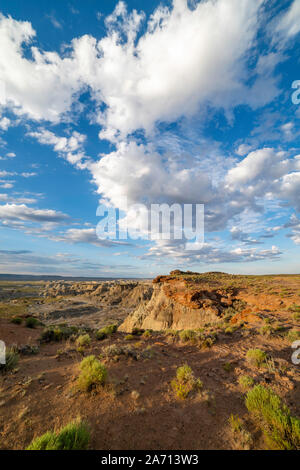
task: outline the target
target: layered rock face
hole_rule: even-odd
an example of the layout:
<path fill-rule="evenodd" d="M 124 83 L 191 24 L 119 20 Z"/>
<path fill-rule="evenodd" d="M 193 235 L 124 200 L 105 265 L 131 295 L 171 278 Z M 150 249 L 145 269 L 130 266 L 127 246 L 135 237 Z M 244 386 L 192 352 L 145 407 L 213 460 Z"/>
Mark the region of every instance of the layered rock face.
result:
<path fill-rule="evenodd" d="M 121 305 L 127 308 L 134 308 L 141 303 L 150 299 L 152 294 L 153 289 L 151 282 L 143 281 L 114 281 L 92 282 L 73 282 L 55 281 L 47 284 L 47 285 L 43 294 L 46 297 L 73 296 L 82 296 L 94 300 L 98 303 L 112 306 Z"/>
<path fill-rule="evenodd" d="M 184 277 L 180 271 L 176 271 L 167 276 L 160 276 L 153 281 L 153 292 L 150 300 L 142 303 L 128 316 L 119 328 L 120 331 L 131 332 L 133 328 L 151 329 L 156 330 L 172 329 L 177 330 L 198 328 L 203 326 L 207 323 L 213 323 L 217 322 L 225 309 L 232 305 L 233 293 L 230 289 L 223 289 L 219 287 L 214 288 L 206 284 L 205 280 L 199 283 L 193 280 L 193 273 L 185 273 Z"/>

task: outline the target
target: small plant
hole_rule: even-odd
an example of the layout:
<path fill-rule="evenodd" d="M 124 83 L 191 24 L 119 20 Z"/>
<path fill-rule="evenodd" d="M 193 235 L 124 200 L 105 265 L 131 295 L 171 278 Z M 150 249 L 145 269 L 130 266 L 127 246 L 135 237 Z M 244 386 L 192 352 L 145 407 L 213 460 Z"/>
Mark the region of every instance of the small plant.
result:
<path fill-rule="evenodd" d="M 249 389 L 253 387 L 254 383 L 254 379 L 251 377 L 247 375 L 242 375 L 241 377 L 240 375 L 238 382 L 241 387 L 245 392 L 249 390 Z"/>
<path fill-rule="evenodd" d="M 137 354 L 135 350 L 132 347 L 128 346 L 119 346 L 115 344 L 112 344 L 102 349 L 102 356 L 106 358 L 114 358 L 116 359 L 120 357 L 120 356 L 131 357 L 135 359 L 137 359 Z"/>
<path fill-rule="evenodd" d="M 166 336 L 177 337 L 179 333 L 177 330 L 167 329 L 168 330 L 164 330 L 166 331 L 164 332 Z"/>
<path fill-rule="evenodd" d="M 89 391 L 94 388 L 105 383 L 107 378 L 107 371 L 104 365 L 98 360 L 97 360 L 95 356 L 91 355 L 82 360 L 80 367 L 81 372 L 77 380 L 78 388 L 82 391 Z"/>
<path fill-rule="evenodd" d="M 177 369 L 176 378 L 172 380 L 171 385 L 172 388 L 177 397 L 181 399 L 186 399 L 192 391 L 198 391 L 202 389 L 203 385 L 201 380 L 195 378 L 191 368 L 187 365 L 183 365 Z"/>
<path fill-rule="evenodd" d="M 290 311 L 295 312 L 300 314 L 300 305 L 296 305 L 295 304 L 291 305 L 288 309 Z"/>
<path fill-rule="evenodd" d="M 216 337 L 208 337 L 204 339 L 200 342 L 201 347 L 205 349 L 210 348 L 211 348 L 216 341 Z"/>
<path fill-rule="evenodd" d="M 300 330 L 294 329 L 290 329 L 287 335 L 287 338 L 291 343 L 295 341 L 300 339 Z"/>
<path fill-rule="evenodd" d="M 152 359 L 155 355 L 155 353 L 153 349 L 149 346 L 148 346 L 139 354 L 139 358 L 146 359 Z"/>
<path fill-rule="evenodd" d="M 241 431 L 242 429 L 242 422 L 238 416 L 236 415 L 231 414 L 229 420 L 230 425 L 233 432 L 236 433 Z"/>
<path fill-rule="evenodd" d="M 16 349 L 14 348 L 9 348 L 11 349 L 7 349 L 5 355 L 5 364 L 0 364 L 0 371 L 4 372 L 5 373 L 11 371 L 15 369 L 18 363 L 19 359 L 19 355 Z"/>
<path fill-rule="evenodd" d="M 90 439 L 90 432 L 88 426 L 83 422 L 78 420 L 68 424 L 57 432 L 50 431 L 39 437 L 33 440 L 31 444 L 27 448 L 27 450 L 86 450 L 88 446 Z"/>
<path fill-rule="evenodd" d="M 291 416 L 290 411 L 286 405 L 282 404 L 280 397 L 274 393 L 271 389 L 258 385 L 247 393 L 245 404 L 248 410 L 257 421 L 265 435 L 268 447 L 280 450 L 288 450 L 299 449 L 300 443 L 300 419 Z"/>
<path fill-rule="evenodd" d="M 136 339 L 134 335 L 130 334 L 126 335 L 124 339 L 127 341 L 132 341 Z"/>
<path fill-rule="evenodd" d="M 236 415 L 231 414 L 230 419 L 229 417 L 229 422 L 232 431 L 235 436 L 235 439 L 238 439 L 238 445 L 244 449 L 250 449 L 250 448 L 253 443 L 252 437 L 250 433 L 245 429 L 243 421 Z"/>
<path fill-rule="evenodd" d="M 22 324 L 23 319 L 20 317 L 14 317 L 11 319 L 11 323 L 18 325 Z"/>
<path fill-rule="evenodd" d="M 91 342 L 91 338 L 90 338 L 89 334 L 84 334 L 86 335 L 80 335 L 76 340 L 76 346 L 79 348 L 84 348 L 90 346 Z"/>
<path fill-rule="evenodd" d="M 197 336 L 195 331 L 193 330 L 184 330 L 179 332 L 179 337 L 182 342 L 195 341 L 196 337 Z"/>
<path fill-rule="evenodd" d="M 269 324 L 264 326 L 259 329 L 259 333 L 264 336 L 271 336 L 274 332 L 274 331 L 273 327 Z"/>
<path fill-rule="evenodd" d="M 224 371 L 228 372 L 228 373 L 232 371 L 233 367 L 232 363 L 228 362 L 227 362 L 223 364 L 223 367 Z"/>
<path fill-rule="evenodd" d="M 26 319 L 25 323 L 26 327 L 34 329 L 39 323 L 39 322 L 36 318 L 30 317 Z"/>
<path fill-rule="evenodd" d="M 141 336 L 144 332 L 144 330 L 136 327 L 134 329 L 133 327 L 131 334 L 134 335 Z"/>
<path fill-rule="evenodd" d="M 227 327 L 225 330 L 225 334 L 231 335 L 232 333 L 233 335 L 234 330 L 235 329 L 231 327 Z"/>
<path fill-rule="evenodd" d="M 42 343 L 57 342 L 70 338 L 79 331 L 76 327 L 58 326 L 50 326 L 46 328 L 45 328 L 42 333 L 40 337 L 40 340 Z"/>
<path fill-rule="evenodd" d="M 249 363 L 250 364 L 259 368 L 260 367 L 261 367 L 266 360 L 267 356 L 265 352 L 259 349 L 251 349 L 247 351 L 246 358 Z"/>
<path fill-rule="evenodd" d="M 107 326 L 97 331 L 96 335 L 96 339 L 101 341 L 101 340 L 105 339 L 109 336 L 110 336 L 117 331 L 117 326 L 116 324 L 112 324 L 112 325 Z"/>
<path fill-rule="evenodd" d="M 144 337 L 142 338 L 150 338 L 152 336 L 152 332 L 150 330 L 146 330 L 146 332 L 145 330 L 142 336 Z"/>

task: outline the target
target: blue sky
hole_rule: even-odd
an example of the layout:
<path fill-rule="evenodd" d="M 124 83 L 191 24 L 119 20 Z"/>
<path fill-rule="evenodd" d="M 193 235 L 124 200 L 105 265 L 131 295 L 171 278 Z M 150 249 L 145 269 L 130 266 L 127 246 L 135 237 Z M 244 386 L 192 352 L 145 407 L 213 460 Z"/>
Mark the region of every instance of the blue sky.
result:
<path fill-rule="evenodd" d="M 83 276 L 149 277 L 178 268 L 197 271 L 220 270 L 235 273 L 299 273 L 300 221 L 300 167 L 299 132 L 300 104 L 292 100 L 294 81 L 299 80 L 300 1 L 222 0 L 193 1 L 177 0 L 167 2 L 147 1 L 26 1 L 2 0 L 0 11 L 0 273 L 53 274 Z M 202 203 L 205 208 L 205 243 L 201 249 L 188 251 L 182 241 L 98 240 L 95 230 L 99 219 L 95 214 L 99 203 L 120 209 L 130 227 L 144 226 L 145 220 L 122 206 L 125 197 L 129 204 L 178 203 Z"/>

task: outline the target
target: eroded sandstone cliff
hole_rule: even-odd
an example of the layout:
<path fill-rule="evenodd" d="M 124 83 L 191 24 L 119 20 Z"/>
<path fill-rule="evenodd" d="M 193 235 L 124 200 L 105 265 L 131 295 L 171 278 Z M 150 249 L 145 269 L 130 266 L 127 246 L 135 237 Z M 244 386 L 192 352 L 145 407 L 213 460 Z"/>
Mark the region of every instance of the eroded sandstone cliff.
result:
<path fill-rule="evenodd" d="M 192 329 L 201 327 L 208 323 L 214 323 L 218 321 L 225 310 L 233 303 L 235 290 L 230 287 L 222 288 L 217 282 L 215 287 L 210 278 L 209 280 L 194 273 L 182 273 L 179 271 L 171 272 L 170 276 L 160 276 L 153 280 L 153 291 L 150 301 L 142 303 L 128 316 L 119 328 L 120 331 L 130 332 L 134 328 L 151 329 L 155 330 L 174 329 L 178 330 L 185 329 Z"/>

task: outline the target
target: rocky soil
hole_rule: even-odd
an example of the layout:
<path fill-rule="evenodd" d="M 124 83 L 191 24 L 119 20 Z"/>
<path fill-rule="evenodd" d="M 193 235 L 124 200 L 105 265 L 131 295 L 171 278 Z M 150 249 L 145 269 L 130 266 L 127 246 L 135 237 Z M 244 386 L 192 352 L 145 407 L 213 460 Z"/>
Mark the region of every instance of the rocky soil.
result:
<path fill-rule="evenodd" d="M 0 374 L 0 449 L 24 449 L 32 439 L 51 429 L 58 428 L 79 416 L 90 424 L 92 438 L 90 447 L 94 449 L 153 449 L 157 450 L 190 449 L 266 449 L 268 446 L 259 423 L 249 414 L 245 404 L 245 393 L 238 381 L 246 374 L 253 382 L 270 388 L 279 395 L 294 416 L 299 416 L 300 388 L 299 365 L 292 363 L 292 342 L 299 334 L 300 276 L 233 276 L 222 273 L 182 273 L 178 271 L 167 276 L 160 276 L 152 282 L 110 281 L 99 283 L 49 283 L 36 286 L 0 285 L 5 294 L 0 303 L 0 340 L 19 351 L 19 362 L 13 370 Z M 81 359 L 93 354 L 107 367 L 108 377 L 106 385 L 91 392 L 80 392 L 76 387 Z M 203 387 L 200 393 L 193 393 L 184 400 L 178 398 L 171 386 L 177 369 L 185 363 L 190 366 L 196 378 L 202 379 Z M 52 324 L 59 331 L 61 323 L 75 327 L 73 337 L 42 341 L 44 331 Z M 266 354 L 266 360 L 259 368 L 247 361 L 247 351 L 258 348 Z M 120 325 L 118 331 L 97 340 L 97 329 L 112 323 Z M 229 422 L 231 415 L 238 416 L 242 423 L 244 432 L 235 432 Z M 80 349 L 76 344 L 77 336 L 87 331 L 91 342 Z M 25 321 L 30 315 L 43 322 L 34 328 L 27 328 Z M 21 325 L 10 322 L 16 315 L 22 320 Z"/>

